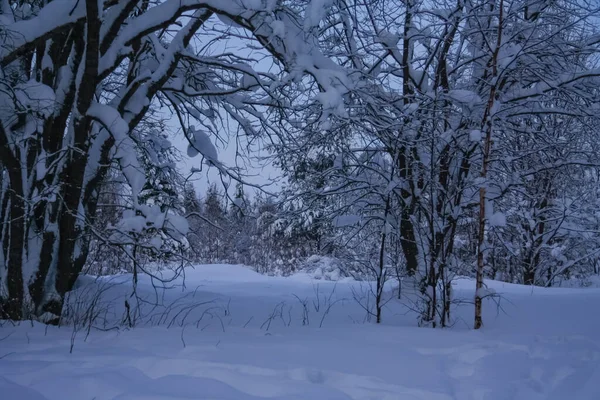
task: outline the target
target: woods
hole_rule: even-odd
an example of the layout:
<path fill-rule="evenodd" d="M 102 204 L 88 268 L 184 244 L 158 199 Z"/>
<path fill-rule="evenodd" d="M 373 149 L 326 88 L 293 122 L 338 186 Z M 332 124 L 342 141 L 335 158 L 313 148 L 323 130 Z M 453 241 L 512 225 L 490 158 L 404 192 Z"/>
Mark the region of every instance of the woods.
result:
<path fill-rule="evenodd" d="M 260 43 L 282 61 L 301 56 L 306 68 L 310 68 L 312 55 L 303 55 L 303 49 L 273 34 L 281 18 L 294 18 L 293 10 L 285 8 L 274 12 L 274 4 L 257 8 L 236 2 L 218 7 L 210 1 L 43 1 L 7 1 L 2 1 L 2 96 L 3 112 L 0 142 L 2 164 L 2 209 L 1 310 L 4 318 L 14 319 L 33 318 L 52 323 L 58 323 L 65 294 L 71 289 L 87 258 L 90 239 L 100 234 L 102 241 L 127 240 L 146 231 L 160 232 L 178 241 L 186 232 L 186 223 L 174 210 L 155 204 L 141 203 L 139 196 L 147 181 L 149 171 L 167 168 L 161 154 L 172 145 L 153 127 L 160 109 L 165 108 L 178 117 L 191 149 L 188 153 L 200 153 L 210 164 L 219 165 L 208 134 L 219 130 L 226 115 L 239 121 L 241 129 L 253 130 L 253 121 L 261 122 L 257 108 L 268 105 L 267 93 L 273 76 L 259 74 L 243 59 L 232 54 L 204 54 L 200 36 L 210 17 L 218 14 L 244 27 L 254 35 L 247 40 Z M 112 168 L 118 168 L 126 180 L 128 199 L 120 223 L 109 228 L 109 237 L 92 229 L 96 215 L 100 187 Z M 196 130 L 190 119 L 203 126 Z"/>
<path fill-rule="evenodd" d="M 452 281 L 457 275 L 476 277 L 474 328 L 482 327 L 481 302 L 487 295 L 484 277 L 529 285 L 551 286 L 563 279 L 598 274 L 600 231 L 598 219 L 598 144 L 600 7 L 595 0 L 322 0 L 318 1 L 106 0 L 1 0 L 0 13 L 0 319 L 30 319 L 59 324 L 64 299 L 85 266 L 98 265 L 94 257 L 120 257 L 116 266 L 143 274 L 142 256 L 184 264 L 196 261 L 246 263 L 269 272 L 292 272 L 313 254 L 338 260 L 346 273 L 372 282 L 379 323 L 388 280 L 413 280 L 420 293 L 419 324 L 441 328 L 451 324 Z M 214 144 L 218 138 L 239 135 L 259 142 L 286 181 L 275 196 L 245 193 L 252 188 L 239 168 L 220 158 Z M 197 167 L 216 169 L 227 183 L 227 205 L 214 187 L 199 200 L 176 165 L 178 155 L 172 140 L 179 135 L 188 140 L 187 157 L 198 157 Z"/>

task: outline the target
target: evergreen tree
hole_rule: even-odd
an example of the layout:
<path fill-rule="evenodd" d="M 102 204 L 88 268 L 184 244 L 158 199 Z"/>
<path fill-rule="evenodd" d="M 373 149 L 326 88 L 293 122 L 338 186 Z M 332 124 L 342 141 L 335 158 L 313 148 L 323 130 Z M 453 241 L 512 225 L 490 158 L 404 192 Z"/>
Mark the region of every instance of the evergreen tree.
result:
<path fill-rule="evenodd" d="M 225 234 L 226 230 L 226 215 L 225 208 L 223 204 L 223 195 L 215 184 L 211 184 L 206 193 L 203 206 L 203 215 L 205 222 L 205 227 L 202 233 L 202 242 L 200 246 L 202 257 L 204 262 L 216 263 L 226 261 L 229 256 L 227 243 Z"/>

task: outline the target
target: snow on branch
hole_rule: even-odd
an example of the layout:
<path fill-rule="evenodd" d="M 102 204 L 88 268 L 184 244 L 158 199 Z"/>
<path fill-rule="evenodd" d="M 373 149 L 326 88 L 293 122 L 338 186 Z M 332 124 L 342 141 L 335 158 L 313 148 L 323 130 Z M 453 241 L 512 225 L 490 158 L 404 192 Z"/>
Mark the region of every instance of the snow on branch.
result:
<path fill-rule="evenodd" d="M 116 144 L 116 150 L 114 157 L 119 160 L 119 165 L 131 188 L 134 201 L 136 204 L 138 194 L 140 193 L 146 181 L 145 171 L 137 158 L 136 145 L 129 135 L 129 126 L 116 109 L 110 106 L 98 103 L 94 103 L 88 110 L 88 116 L 101 124 L 103 128 L 110 132 L 114 139 Z"/>

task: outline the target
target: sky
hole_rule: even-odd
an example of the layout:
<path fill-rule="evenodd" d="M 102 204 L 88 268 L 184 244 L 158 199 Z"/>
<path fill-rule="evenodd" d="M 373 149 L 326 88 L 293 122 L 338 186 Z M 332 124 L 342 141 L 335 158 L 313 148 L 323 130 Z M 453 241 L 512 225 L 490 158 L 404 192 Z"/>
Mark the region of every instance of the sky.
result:
<path fill-rule="evenodd" d="M 259 189 L 251 187 L 253 185 L 264 186 L 264 190 L 271 193 L 276 192 L 280 186 L 281 177 L 281 173 L 272 163 L 263 158 L 268 154 L 262 145 L 254 145 L 247 156 L 236 157 L 238 146 L 244 148 L 248 142 L 242 138 L 236 138 L 236 126 L 229 117 L 225 124 L 230 130 L 225 132 L 218 138 L 211 136 L 211 140 L 217 151 L 219 161 L 229 167 L 236 166 L 242 168 L 247 176 L 244 181 L 250 184 L 245 187 L 245 193 L 251 197 Z M 236 36 L 241 36 L 240 30 L 230 26 L 219 18 L 213 17 L 206 24 L 207 28 L 196 38 L 195 48 L 203 48 L 203 53 L 207 55 L 231 52 L 239 56 L 257 59 L 258 63 L 252 64 L 255 70 L 273 72 L 277 67 L 272 61 L 271 56 L 255 48 L 248 48 L 248 42 Z M 190 180 L 199 196 L 203 197 L 210 185 L 214 183 L 223 190 L 223 183 L 217 169 L 202 162 L 202 156 L 191 158 L 187 156 L 187 140 L 181 131 L 180 123 L 175 116 L 170 116 L 169 124 L 176 135 L 170 139 L 173 144 L 181 153 L 181 159 L 178 164 L 181 172 L 184 176 L 189 176 L 191 170 L 201 168 L 202 172 L 194 173 Z M 235 182 L 230 182 L 228 191 L 231 196 L 235 189 Z M 223 33 L 231 30 L 233 34 L 225 38 Z"/>
<path fill-rule="evenodd" d="M 180 131 L 172 141 L 174 145 L 181 153 L 181 159 L 178 163 L 178 167 L 184 176 L 189 176 L 192 169 L 196 170 L 201 168 L 202 172 L 196 172 L 190 180 L 199 196 L 203 197 L 210 185 L 214 183 L 221 189 L 224 187 L 217 168 L 204 164 L 200 155 L 193 158 L 188 157 L 187 152 L 187 141 Z M 263 186 L 268 185 L 264 189 L 270 192 L 276 191 L 281 185 L 272 181 L 281 178 L 279 170 L 269 161 L 251 160 L 245 156 L 244 164 L 240 164 L 239 160 L 237 165 L 244 165 L 248 176 L 245 180 L 250 184 Z M 230 140 L 226 142 L 211 138 L 217 150 L 219 161 L 223 162 L 226 166 L 234 166 L 236 163 L 236 148 L 235 133 L 230 133 Z M 250 197 L 257 190 L 248 186 L 245 191 Z M 232 194 L 235 189 L 235 181 L 229 186 L 229 193 Z M 256 156 L 260 154 L 258 148 Z M 178 124 L 173 120 L 173 125 Z M 266 154 L 265 150 L 261 153 Z"/>

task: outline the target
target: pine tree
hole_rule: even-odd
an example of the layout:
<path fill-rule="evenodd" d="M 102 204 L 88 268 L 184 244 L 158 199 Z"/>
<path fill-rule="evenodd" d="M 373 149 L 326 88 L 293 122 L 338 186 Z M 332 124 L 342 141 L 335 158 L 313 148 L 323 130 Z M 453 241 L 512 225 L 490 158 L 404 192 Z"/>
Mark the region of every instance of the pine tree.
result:
<path fill-rule="evenodd" d="M 226 237 L 224 233 L 226 229 L 226 215 L 225 208 L 223 204 L 223 195 L 219 190 L 215 183 L 209 186 L 204 199 L 203 210 L 203 215 L 206 222 L 202 235 L 203 242 L 201 245 L 203 261 L 213 263 L 226 261 L 228 256 L 228 249 L 226 245 Z"/>
<path fill-rule="evenodd" d="M 205 223 L 203 219 L 203 209 L 202 204 L 193 186 L 189 183 L 185 185 L 183 197 L 183 206 L 190 228 L 187 237 L 190 244 L 189 252 L 194 261 L 200 261 L 201 253 L 200 251 L 203 235 L 202 231 L 205 227 Z"/>

